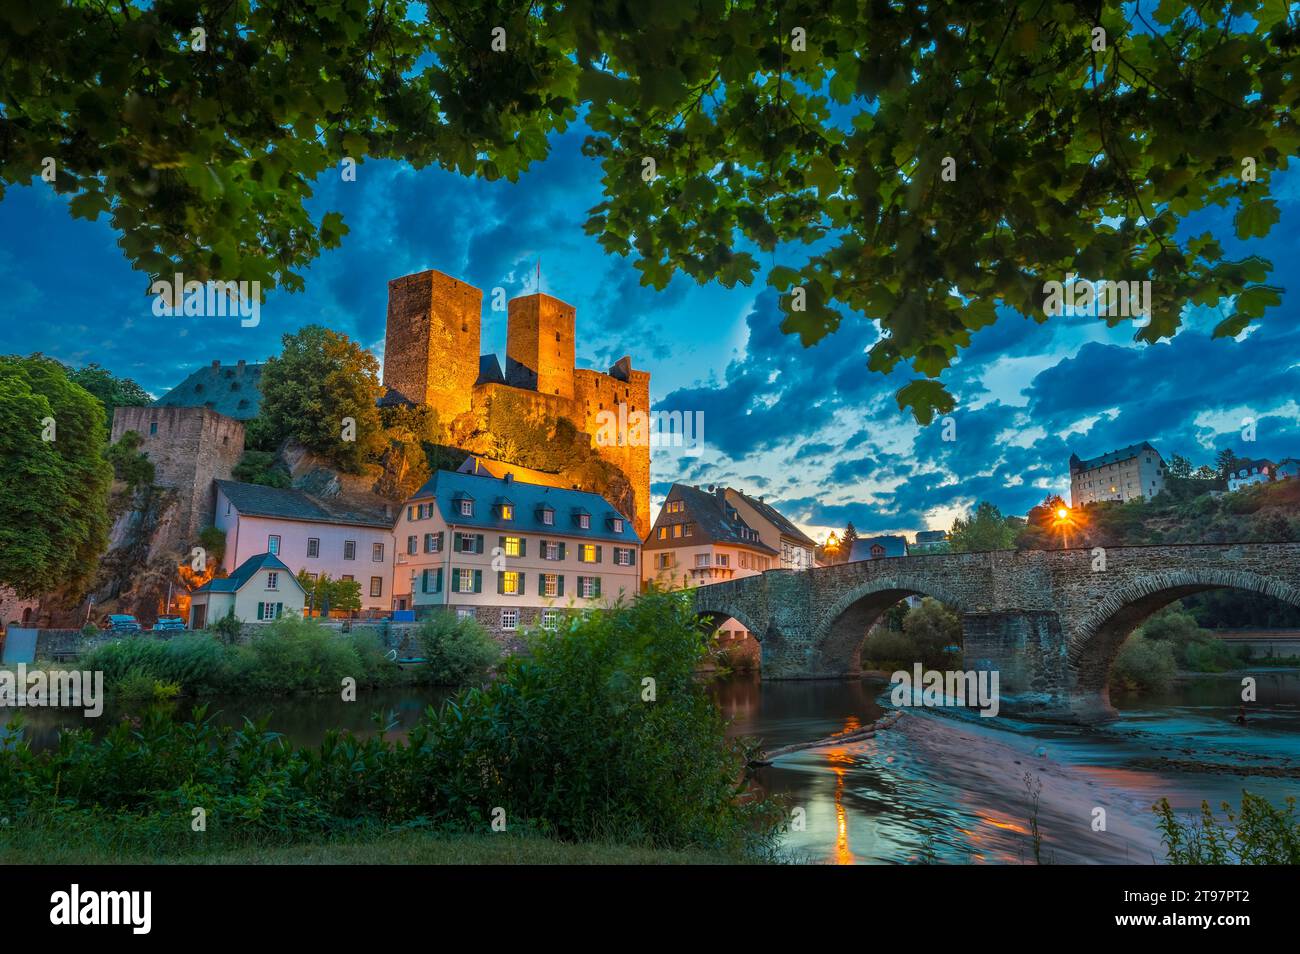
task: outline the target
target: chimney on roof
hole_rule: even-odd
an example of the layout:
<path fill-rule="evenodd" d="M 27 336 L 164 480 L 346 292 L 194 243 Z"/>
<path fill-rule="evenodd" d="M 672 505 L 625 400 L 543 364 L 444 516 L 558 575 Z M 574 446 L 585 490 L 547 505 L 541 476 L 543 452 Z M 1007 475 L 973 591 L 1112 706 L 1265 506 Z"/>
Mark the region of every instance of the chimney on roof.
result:
<path fill-rule="evenodd" d="M 220 361 L 218 360 L 213 360 L 212 363 L 212 368 L 216 369 L 220 367 Z"/>
<path fill-rule="evenodd" d="M 508 471 L 507 471 L 503 477 L 503 481 L 508 485 L 512 483 L 513 479 L 513 473 Z"/>

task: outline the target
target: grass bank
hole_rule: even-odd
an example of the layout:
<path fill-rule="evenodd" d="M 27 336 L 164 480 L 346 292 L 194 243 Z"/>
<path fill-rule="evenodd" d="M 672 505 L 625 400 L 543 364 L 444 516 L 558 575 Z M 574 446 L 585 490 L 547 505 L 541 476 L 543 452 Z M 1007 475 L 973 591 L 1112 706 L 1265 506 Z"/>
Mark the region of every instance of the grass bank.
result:
<path fill-rule="evenodd" d="M 715 852 L 634 846 L 609 842 L 566 842 L 530 834 L 445 834 L 415 831 L 395 832 L 290 845 L 245 845 L 237 848 L 220 846 L 185 852 L 115 851 L 110 844 L 92 845 L 72 844 L 62 831 L 29 831 L 0 836 L 0 865 L 39 864 L 87 865 L 111 864 L 346 865 L 722 865 L 753 863 L 755 859 Z"/>

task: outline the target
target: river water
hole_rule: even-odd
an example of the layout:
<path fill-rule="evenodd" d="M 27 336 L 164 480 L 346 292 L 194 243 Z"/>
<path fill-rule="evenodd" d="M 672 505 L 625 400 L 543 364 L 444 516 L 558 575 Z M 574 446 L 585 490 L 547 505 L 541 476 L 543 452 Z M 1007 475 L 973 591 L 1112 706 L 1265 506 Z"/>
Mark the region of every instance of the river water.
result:
<path fill-rule="evenodd" d="M 896 727 L 863 742 L 794 752 L 757 773 L 759 786 L 788 800 L 793 823 L 784 846 L 794 860 L 827 863 L 1021 863 L 1034 860 L 1033 823 L 1042 835 L 1039 859 L 1059 863 L 1152 863 L 1164 858 L 1150 805 L 1165 797 L 1178 811 L 1194 811 L 1203 800 L 1238 803 L 1243 788 L 1279 803 L 1300 789 L 1300 670 L 1258 670 L 1258 701 L 1250 705 L 1247 726 L 1236 724 L 1242 674 L 1189 677 L 1162 695 L 1112 695 L 1121 718 L 1099 727 L 1038 726 L 962 713 L 908 712 Z M 734 733 L 760 737 L 768 749 L 854 730 L 880 717 L 888 707 L 887 684 L 869 679 L 847 682 L 760 682 L 756 676 L 739 676 L 710 685 Z M 368 735 L 378 730 L 377 712 L 395 733 L 414 724 L 425 707 L 446 695 L 437 691 L 401 689 L 362 694 L 357 704 L 315 696 L 266 701 L 224 700 L 210 706 L 219 721 L 240 725 L 244 717 L 262 718 L 294 744 L 316 744 L 330 727 Z M 25 734 L 38 747 L 54 745 L 60 728 L 87 723 L 76 713 L 63 710 L 24 709 Z M 91 727 L 102 728 L 121 714 L 109 711 Z M 1107 812 L 1105 830 L 1096 830 L 1098 807 Z M 12 714 L 0 708 L 0 726 Z"/>

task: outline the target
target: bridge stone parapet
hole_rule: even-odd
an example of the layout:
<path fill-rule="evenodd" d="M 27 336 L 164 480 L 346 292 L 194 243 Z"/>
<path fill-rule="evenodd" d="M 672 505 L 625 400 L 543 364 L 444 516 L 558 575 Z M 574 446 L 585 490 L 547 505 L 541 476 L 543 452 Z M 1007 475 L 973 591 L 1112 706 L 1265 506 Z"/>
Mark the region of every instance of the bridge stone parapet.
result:
<path fill-rule="evenodd" d="M 1207 544 L 925 555 L 864 561 L 801 571 L 779 570 L 695 589 L 696 612 L 720 620 L 735 616 L 760 640 L 764 678 L 812 678 L 852 676 L 860 671 L 859 656 L 867 631 L 888 607 L 909 594 L 935 597 L 962 615 L 966 666 L 999 670 L 1007 710 L 1038 717 L 1092 721 L 1111 713 L 1106 683 L 1109 667 L 1125 638 L 1151 613 L 1183 595 L 1221 587 L 1239 588 L 1300 605 L 1300 543 Z"/>

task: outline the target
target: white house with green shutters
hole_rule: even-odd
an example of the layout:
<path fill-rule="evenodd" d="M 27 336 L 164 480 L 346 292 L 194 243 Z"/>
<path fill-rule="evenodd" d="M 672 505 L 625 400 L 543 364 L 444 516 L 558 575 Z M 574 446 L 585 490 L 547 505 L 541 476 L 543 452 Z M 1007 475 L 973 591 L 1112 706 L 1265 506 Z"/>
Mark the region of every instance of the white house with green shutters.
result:
<path fill-rule="evenodd" d="M 565 611 L 580 610 L 637 593 L 640 584 L 640 542 L 629 518 L 597 494 L 521 482 L 508 474 L 504 478 L 440 470 L 403 505 L 393 530 L 395 545 L 393 596 L 422 616 L 439 609 L 472 616 L 492 631 L 507 637 L 530 625 L 557 626 Z"/>
<path fill-rule="evenodd" d="M 210 580 L 191 594 L 189 629 L 198 630 L 228 615 L 232 611 L 241 622 L 267 623 L 286 615 L 302 615 L 306 599 L 305 591 L 289 567 L 274 554 L 261 552 L 244 561 L 229 576 Z"/>

